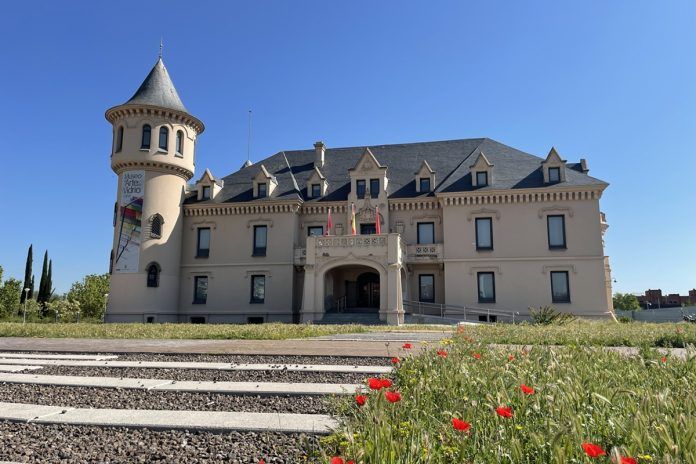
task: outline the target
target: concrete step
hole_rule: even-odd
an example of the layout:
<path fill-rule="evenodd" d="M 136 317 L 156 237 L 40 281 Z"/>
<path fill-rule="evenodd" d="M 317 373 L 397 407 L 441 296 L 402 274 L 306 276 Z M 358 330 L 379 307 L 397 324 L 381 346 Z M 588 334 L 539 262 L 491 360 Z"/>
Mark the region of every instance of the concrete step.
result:
<path fill-rule="evenodd" d="M 321 324 L 352 324 L 375 325 L 385 325 L 386 323 L 380 320 L 378 314 L 372 313 L 356 312 L 354 313 L 349 312 L 345 313 L 326 313 L 322 319 L 316 323 Z"/>
<path fill-rule="evenodd" d="M 41 366 L 31 365 L 0 365 L 0 372 L 20 372 L 30 370 L 37 370 L 42 368 Z"/>
<path fill-rule="evenodd" d="M 290 433 L 328 434 L 337 427 L 338 422 L 328 415 L 210 411 L 133 410 L 127 409 L 89 409 L 0 402 L 0 420 L 30 423 L 82 425 L 118 427 L 138 427 L 152 429 L 175 429 L 221 431 L 272 431 Z"/>
<path fill-rule="evenodd" d="M 282 371 L 305 372 L 346 373 L 385 374 L 393 371 L 390 366 L 338 365 L 282 364 L 240 364 L 205 362 L 181 362 L 159 361 L 106 361 L 59 359 L 0 359 L 0 364 L 7 365 L 41 366 L 46 365 L 82 367 L 136 368 L 172 369 L 238 371 Z"/>
<path fill-rule="evenodd" d="M 0 373 L 0 382 L 27 384 L 89 387 L 104 388 L 117 388 L 181 392 L 202 392 L 244 395 L 350 395 L 365 388 L 363 384 L 298 383 L 276 382 L 227 382 L 205 381 L 179 381 L 160 379 L 125 378 L 107 377 L 70 376 Z"/>
<path fill-rule="evenodd" d="M 30 353 L 21 353 L 1 352 L 0 350 L 0 360 L 7 359 L 14 359 L 18 358 L 23 359 L 47 359 L 66 360 L 70 359 L 81 360 L 103 360 L 116 359 L 119 357 L 115 355 L 91 355 L 69 354 L 52 354 Z"/>

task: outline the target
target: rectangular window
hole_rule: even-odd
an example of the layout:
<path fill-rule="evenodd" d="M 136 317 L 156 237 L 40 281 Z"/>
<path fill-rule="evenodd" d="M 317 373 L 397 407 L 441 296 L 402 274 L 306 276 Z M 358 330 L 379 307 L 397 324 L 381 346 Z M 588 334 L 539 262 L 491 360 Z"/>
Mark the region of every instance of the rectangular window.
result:
<path fill-rule="evenodd" d="M 311 197 L 316 198 L 321 197 L 321 185 L 319 184 L 311 184 Z"/>
<path fill-rule="evenodd" d="M 267 242 L 267 225 L 258 225 L 254 226 L 253 251 L 253 256 L 266 256 Z"/>
<path fill-rule="evenodd" d="M 564 215 L 549 215 L 547 218 L 548 239 L 549 249 L 566 249 L 565 222 Z"/>
<path fill-rule="evenodd" d="M 196 258 L 206 258 L 209 256 L 211 231 L 210 232 L 210 228 L 199 228 L 197 238 L 197 249 Z"/>
<path fill-rule="evenodd" d="M 207 302 L 208 276 L 196 276 L 194 279 L 194 297 L 193 304 L 204 304 Z"/>
<path fill-rule="evenodd" d="M 267 197 L 267 184 L 265 183 L 258 183 L 257 188 L 257 198 L 263 198 Z"/>
<path fill-rule="evenodd" d="M 430 184 L 430 178 L 420 178 L 419 181 L 419 189 L 421 193 L 426 192 L 430 192 L 431 189 Z"/>
<path fill-rule="evenodd" d="M 202 198 L 203 200 L 207 200 L 210 199 L 211 186 L 203 186 L 202 191 Z"/>
<path fill-rule="evenodd" d="M 434 293 L 434 274 L 420 274 L 419 277 L 419 302 L 435 302 Z"/>
<path fill-rule="evenodd" d="M 487 186 L 488 184 L 488 172 L 486 171 L 478 171 L 477 173 L 476 171 L 476 176 L 477 186 L 480 187 Z"/>
<path fill-rule="evenodd" d="M 493 250 L 492 223 L 492 218 L 475 218 L 476 238 L 476 250 Z"/>
<path fill-rule="evenodd" d="M 431 244 L 435 243 L 434 234 L 434 222 L 423 222 L 417 224 L 417 244 Z"/>
<path fill-rule="evenodd" d="M 251 298 L 250 302 L 255 304 L 259 304 L 264 303 L 265 299 L 265 275 L 251 275 Z"/>
<path fill-rule="evenodd" d="M 161 127 L 159 133 L 159 148 L 163 150 L 168 150 L 168 142 L 169 130 L 165 127 Z"/>
<path fill-rule="evenodd" d="M 478 303 L 495 303 L 495 287 L 494 272 L 477 272 L 478 284 Z"/>
<path fill-rule="evenodd" d="M 553 271 L 550 273 L 551 277 L 551 283 L 552 301 L 555 303 L 570 303 L 569 282 L 569 275 L 567 271 Z"/>
<path fill-rule="evenodd" d="M 371 198 L 378 198 L 380 190 L 380 180 L 378 179 L 370 179 L 370 192 Z"/>
<path fill-rule="evenodd" d="M 323 226 L 312 226 L 308 227 L 308 236 L 322 236 L 323 234 Z"/>
<path fill-rule="evenodd" d="M 364 180 L 356 180 L 356 192 L 357 198 L 361 199 L 365 197 L 366 185 L 366 181 Z"/>
<path fill-rule="evenodd" d="M 556 183 L 560 182 L 560 168 L 558 167 L 550 167 L 548 170 L 548 177 L 549 183 Z"/>

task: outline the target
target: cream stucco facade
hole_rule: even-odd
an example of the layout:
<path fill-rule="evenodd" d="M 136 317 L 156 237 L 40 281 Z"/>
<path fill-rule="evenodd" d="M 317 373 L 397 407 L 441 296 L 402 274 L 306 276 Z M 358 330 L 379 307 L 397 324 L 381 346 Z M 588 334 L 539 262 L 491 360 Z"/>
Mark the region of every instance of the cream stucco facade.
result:
<path fill-rule="evenodd" d="M 339 313 L 343 321 L 368 316 L 396 325 L 413 313 L 459 318 L 468 310 L 468 319 L 489 318 L 489 310 L 501 320 L 514 312 L 517 318 L 528 316 L 528 308 L 548 305 L 586 317 L 608 317 L 611 313 L 611 276 L 602 238 L 607 226 L 598 204 L 607 184 L 589 176 L 586 162 L 568 163 L 553 149 L 541 159 L 488 139 L 468 139 L 452 141 L 330 149 L 319 141 L 312 149 L 280 152 L 257 163 L 248 163 L 231 175 L 218 179 L 207 169 L 193 185 L 195 140 L 204 130 L 203 124 L 184 108 L 160 59 L 133 99 L 106 112 L 115 134 L 110 163 L 118 178 L 114 225 L 111 287 L 107 310 L 107 321 L 239 323 L 269 321 L 306 322 L 326 320 Z M 354 205 L 356 234 L 350 232 Z M 327 228 L 329 213 L 333 224 Z"/>

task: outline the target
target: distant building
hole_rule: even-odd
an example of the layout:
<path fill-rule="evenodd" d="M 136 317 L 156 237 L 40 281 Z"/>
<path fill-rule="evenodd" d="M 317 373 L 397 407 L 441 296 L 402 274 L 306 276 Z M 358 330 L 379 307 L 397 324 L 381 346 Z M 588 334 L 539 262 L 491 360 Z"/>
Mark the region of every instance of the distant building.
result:
<path fill-rule="evenodd" d="M 685 305 L 689 305 L 696 304 L 696 289 L 693 289 L 688 292 L 688 297 L 673 293 L 666 295 L 663 294 L 661 289 L 647 289 L 645 294 L 637 297 L 641 306 L 645 308 L 660 308 L 679 307 Z"/>

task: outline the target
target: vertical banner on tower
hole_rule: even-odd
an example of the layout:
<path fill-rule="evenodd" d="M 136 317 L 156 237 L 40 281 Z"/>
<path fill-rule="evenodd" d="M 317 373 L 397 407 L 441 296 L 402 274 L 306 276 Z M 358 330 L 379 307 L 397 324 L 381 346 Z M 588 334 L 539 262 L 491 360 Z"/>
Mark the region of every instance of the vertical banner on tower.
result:
<path fill-rule="evenodd" d="M 133 273 L 138 272 L 142 224 L 142 214 L 145 180 L 145 171 L 127 171 L 122 174 L 121 183 L 119 216 L 117 224 L 119 228 L 119 235 L 114 266 L 114 272 L 121 273 Z"/>

